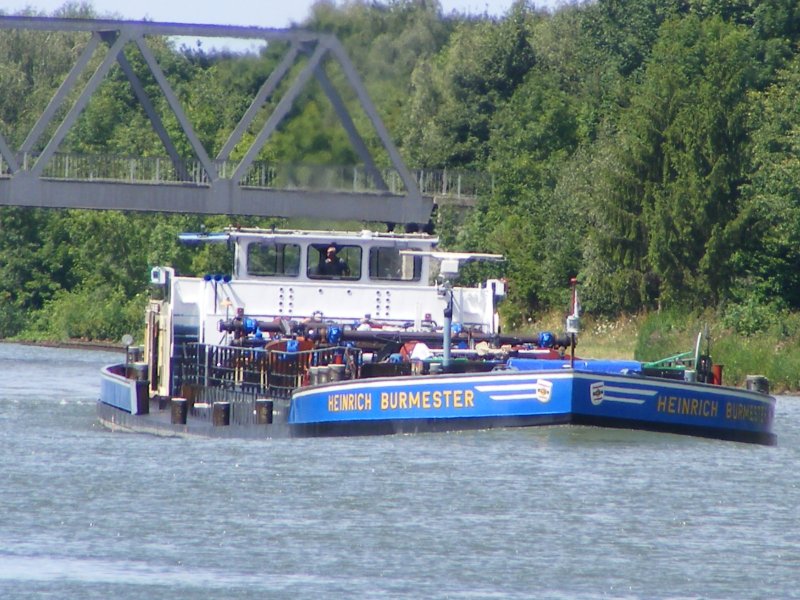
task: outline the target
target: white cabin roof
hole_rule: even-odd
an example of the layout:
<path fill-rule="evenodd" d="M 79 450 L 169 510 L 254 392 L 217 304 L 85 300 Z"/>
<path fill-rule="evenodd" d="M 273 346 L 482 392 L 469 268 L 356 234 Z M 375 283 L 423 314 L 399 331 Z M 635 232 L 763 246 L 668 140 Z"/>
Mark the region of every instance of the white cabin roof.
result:
<path fill-rule="evenodd" d="M 359 244 L 395 242 L 402 242 L 420 246 L 432 247 L 438 245 L 439 237 L 423 233 L 411 233 L 377 232 L 369 230 L 353 231 L 313 230 L 269 229 L 257 228 L 241 228 L 229 227 L 220 232 L 183 233 L 179 237 L 181 241 L 187 243 L 224 243 L 228 241 L 278 240 L 282 242 L 307 243 L 326 243 L 330 242 Z"/>

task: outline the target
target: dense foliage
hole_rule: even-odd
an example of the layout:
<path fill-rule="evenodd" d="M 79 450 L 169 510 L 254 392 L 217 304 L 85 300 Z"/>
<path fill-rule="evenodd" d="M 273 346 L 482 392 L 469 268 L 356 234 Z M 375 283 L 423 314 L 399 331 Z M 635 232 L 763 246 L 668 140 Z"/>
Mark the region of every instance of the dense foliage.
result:
<path fill-rule="evenodd" d="M 444 243 L 453 248 L 503 253 L 508 259 L 498 274 L 509 278 L 510 296 L 503 313 L 510 327 L 566 304 L 566 281 L 578 276 L 585 310 L 608 316 L 653 309 L 713 309 L 741 333 L 752 334 L 775 326 L 787 312 L 800 310 L 800 5 L 794 0 L 751 1 L 707 0 L 606 0 L 566 5 L 551 13 L 520 0 L 501 18 L 445 14 L 436 0 L 350 1 L 339 6 L 320 0 L 303 27 L 336 34 L 348 50 L 386 124 L 410 166 L 481 171 L 492 176 L 493 185 L 468 215 L 443 215 L 438 227 Z M 230 218 L 0 208 L 0 336 L 115 338 L 139 327 L 149 264 L 172 264 L 183 274 L 219 270 L 226 257 L 209 250 L 194 254 L 175 245 L 177 231 L 224 225 Z M 281 59 L 281 47 L 247 55 L 176 46 L 169 39 L 149 42 L 209 155 L 220 149 L 265 77 Z M 0 131 L 12 148 L 19 148 L 86 41 L 80 34 L 0 31 Z M 162 156 L 165 152 L 120 70 L 114 69 L 63 143 L 62 151 Z M 357 157 L 320 88 L 310 85 L 259 158 L 285 162 L 352 164 Z M 150 76 L 142 75 L 169 132 L 180 130 Z M 68 4 L 56 16 L 96 16 L 91 6 Z M 366 132 L 366 117 L 353 110 L 358 129 Z M 135 69 L 141 67 L 141 55 L 129 54 Z M 334 83 L 344 75 L 333 68 L 329 74 Z M 188 140 L 177 150 L 190 155 Z"/>

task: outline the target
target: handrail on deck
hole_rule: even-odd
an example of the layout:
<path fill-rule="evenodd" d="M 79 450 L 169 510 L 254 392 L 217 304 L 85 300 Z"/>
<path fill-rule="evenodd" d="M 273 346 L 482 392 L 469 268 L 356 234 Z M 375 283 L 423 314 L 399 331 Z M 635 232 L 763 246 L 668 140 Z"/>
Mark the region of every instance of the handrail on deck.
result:
<path fill-rule="evenodd" d="M 264 395 L 277 398 L 290 398 L 293 390 L 316 383 L 311 376 L 311 367 L 340 364 L 345 368 L 340 369 L 345 379 L 358 378 L 361 361 L 361 350 L 353 347 L 337 346 L 294 351 L 236 346 L 221 346 L 190 342 L 183 347 L 183 355 L 177 358 L 176 374 L 184 384 L 208 388 L 222 387 L 252 395 Z"/>

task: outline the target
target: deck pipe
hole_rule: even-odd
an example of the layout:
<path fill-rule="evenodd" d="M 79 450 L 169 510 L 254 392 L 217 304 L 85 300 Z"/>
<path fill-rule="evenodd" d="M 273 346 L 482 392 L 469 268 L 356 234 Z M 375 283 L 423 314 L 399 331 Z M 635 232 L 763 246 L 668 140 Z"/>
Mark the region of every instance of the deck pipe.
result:
<path fill-rule="evenodd" d="M 449 310 L 445 309 L 445 323 L 442 331 L 421 331 L 376 329 L 364 330 L 341 328 L 342 341 L 362 342 L 417 341 L 428 343 L 442 343 L 443 348 L 462 341 L 476 343 L 486 341 L 498 345 L 519 345 L 528 344 L 539 345 L 539 335 L 508 335 L 472 332 L 452 334 L 452 304 Z M 321 328 L 339 324 L 322 322 L 300 323 L 281 321 L 261 321 L 249 320 L 251 326 L 247 326 L 239 318 L 219 321 L 219 330 L 223 332 L 245 334 L 255 332 L 254 323 L 262 333 L 279 333 L 288 335 L 287 331 L 307 338 L 311 330 L 317 331 Z M 575 343 L 569 334 L 553 336 L 552 348 L 569 348 Z"/>

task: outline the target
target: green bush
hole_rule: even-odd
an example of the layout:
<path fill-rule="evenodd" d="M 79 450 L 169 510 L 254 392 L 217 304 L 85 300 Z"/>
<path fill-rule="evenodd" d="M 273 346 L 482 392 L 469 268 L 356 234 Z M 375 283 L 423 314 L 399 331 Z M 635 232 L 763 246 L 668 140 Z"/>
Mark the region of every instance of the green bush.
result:
<path fill-rule="evenodd" d="M 722 318 L 723 325 L 743 335 L 748 336 L 770 329 L 780 324 L 786 312 L 775 303 L 762 303 L 757 296 L 748 296 L 741 302 L 729 304 L 725 309 Z"/>
<path fill-rule="evenodd" d="M 716 322 L 710 313 L 700 315 L 675 311 L 648 314 L 641 319 L 634 356 L 637 360 L 650 361 L 694 349 L 698 333 L 709 323 L 710 354 L 714 363 L 723 366 L 723 383 L 730 385 L 743 386 L 748 375 L 762 375 L 768 378 L 773 392 L 779 393 L 800 390 L 800 314 L 788 313 L 777 313 L 767 316 L 757 311 L 749 315 L 761 314 L 764 318 L 759 329 L 755 328 L 753 320 L 739 325 L 727 320 L 735 314 L 732 310 L 720 322 Z"/>
<path fill-rule="evenodd" d="M 81 289 L 60 293 L 40 311 L 34 317 L 30 325 L 20 334 L 27 339 L 55 341 L 63 341 L 79 339 L 88 340 L 118 341 L 126 333 L 138 338 L 142 337 L 145 296 L 140 295 L 128 300 L 122 290 L 103 286 L 92 289 Z"/>
<path fill-rule="evenodd" d="M 0 291 L 0 339 L 6 338 L 10 338 L 16 335 L 23 329 L 27 314 L 25 310 L 12 302 L 9 295 Z"/>
<path fill-rule="evenodd" d="M 705 327 L 703 320 L 695 315 L 677 310 L 670 310 L 647 314 L 641 321 L 634 353 L 634 359 L 647 362 L 657 360 L 694 349 L 698 333 Z"/>

